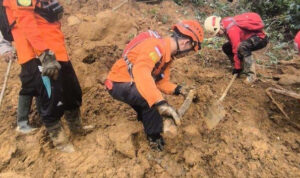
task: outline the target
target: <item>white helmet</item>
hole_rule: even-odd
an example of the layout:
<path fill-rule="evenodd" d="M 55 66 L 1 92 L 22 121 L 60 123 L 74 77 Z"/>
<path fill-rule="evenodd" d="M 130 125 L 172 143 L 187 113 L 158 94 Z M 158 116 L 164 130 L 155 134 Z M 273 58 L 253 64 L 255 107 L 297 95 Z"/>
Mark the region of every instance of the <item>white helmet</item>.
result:
<path fill-rule="evenodd" d="M 221 27 L 220 21 L 221 23 L 221 17 L 217 16 L 211 16 L 207 18 L 206 19 L 204 23 L 205 30 L 214 35 L 216 35 L 219 31 Z"/>

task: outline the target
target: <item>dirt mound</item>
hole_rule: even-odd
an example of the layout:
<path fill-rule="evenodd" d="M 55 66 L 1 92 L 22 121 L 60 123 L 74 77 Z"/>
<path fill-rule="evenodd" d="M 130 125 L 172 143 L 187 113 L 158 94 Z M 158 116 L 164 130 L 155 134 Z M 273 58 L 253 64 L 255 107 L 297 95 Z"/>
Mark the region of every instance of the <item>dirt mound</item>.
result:
<path fill-rule="evenodd" d="M 83 92 L 82 118 L 84 124 L 92 124 L 96 127 L 87 136 L 71 138 L 76 150 L 73 154 L 61 153 L 53 149 L 44 127 L 39 128 L 35 133 L 28 135 L 19 135 L 15 132 L 17 99 L 20 86 L 18 75 L 20 68 L 18 64 L 13 64 L 0 115 L 0 177 L 300 177 L 300 131 L 288 122 L 274 105 L 266 94 L 264 90 L 273 84 L 266 80 L 258 81 L 252 86 L 245 86 L 242 78 L 235 81 L 224 102 L 226 116 L 219 124 L 215 130 L 208 130 L 204 121 L 204 114 L 210 102 L 219 97 L 232 77 L 227 67 L 231 64 L 220 51 L 208 48 L 204 46 L 200 54 L 194 54 L 187 57 L 175 60 L 172 66 L 172 81 L 181 84 L 195 86 L 198 98 L 183 117 L 182 126 L 177 128 L 176 132 L 177 136 L 166 136 L 166 146 L 164 152 L 155 152 L 150 149 L 140 122 L 137 121 L 135 112 L 128 106 L 113 99 L 104 88 L 103 82 L 111 66 L 120 56 L 125 43 L 136 33 L 146 30 L 150 27 L 157 30 L 164 35 L 168 34 L 171 24 L 182 18 L 194 17 L 193 9 L 188 6 L 184 7 L 178 6 L 172 1 L 164 1 L 160 4 L 154 5 L 149 5 L 142 3 L 127 3 L 116 12 L 108 11 L 123 1 L 88 1 L 63 1 L 66 6 L 66 16 L 63 20 L 63 27 L 70 56 L 80 82 Z M 285 104 L 285 108 L 290 115 L 293 122 L 300 124 L 299 109 L 300 103 L 290 98 L 275 95 L 276 99 Z M 262 76 L 276 76 L 280 74 L 296 74 L 299 68 L 293 64 L 294 69 L 283 66 L 265 69 L 258 66 L 258 73 Z M 183 96 L 166 96 L 169 103 L 178 109 L 184 100 Z M 31 121 L 40 126 L 35 110 L 31 114 Z M 7 65 L 0 65 L 0 78 L 3 78 Z M 264 56 L 262 52 L 257 52 L 255 56 L 260 57 Z M 297 85 L 289 87 L 297 92 Z"/>
<path fill-rule="evenodd" d="M 137 32 L 136 25 L 132 17 L 121 14 L 117 12 L 109 11 L 105 11 L 97 14 L 94 22 L 84 22 L 80 24 L 78 32 L 79 33 L 79 37 L 84 40 L 97 41 L 102 41 L 103 44 L 107 44 L 114 43 L 117 41 L 121 41 L 122 43 L 124 36 L 127 39 L 130 35 L 135 36 Z"/>

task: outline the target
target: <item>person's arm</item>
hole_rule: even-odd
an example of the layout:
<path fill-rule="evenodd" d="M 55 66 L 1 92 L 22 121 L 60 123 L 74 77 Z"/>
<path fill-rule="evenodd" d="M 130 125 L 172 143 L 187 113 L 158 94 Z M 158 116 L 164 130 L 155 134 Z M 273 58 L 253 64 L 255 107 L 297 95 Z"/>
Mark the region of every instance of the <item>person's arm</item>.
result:
<path fill-rule="evenodd" d="M 232 27 L 227 33 L 227 35 L 229 39 L 232 46 L 232 51 L 234 55 L 234 69 L 238 70 L 242 69 L 241 62 L 239 58 L 238 57 L 238 48 L 240 44 L 241 40 L 240 42 L 240 32 L 241 32 L 239 28 L 237 27 Z"/>
<path fill-rule="evenodd" d="M 0 32 L 0 55 L 3 55 L 8 52 L 13 52 L 14 50 L 12 46 L 11 42 L 7 41 L 3 38 L 2 34 Z"/>
<path fill-rule="evenodd" d="M 170 64 L 166 69 L 163 74 L 164 74 L 163 80 L 162 78 L 161 80 L 157 82 L 157 86 L 159 89 L 160 90 L 166 94 L 174 94 L 175 90 L 175 89 L 177 86 L 177 85 L 171 82 L 170 81 Z"/>

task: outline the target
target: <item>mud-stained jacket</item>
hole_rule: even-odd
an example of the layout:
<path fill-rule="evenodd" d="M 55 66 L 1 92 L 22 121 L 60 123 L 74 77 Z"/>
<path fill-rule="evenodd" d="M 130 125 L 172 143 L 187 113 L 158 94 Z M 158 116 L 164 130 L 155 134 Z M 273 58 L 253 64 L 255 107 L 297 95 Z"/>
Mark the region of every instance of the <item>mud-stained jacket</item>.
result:
<path fill-rule="evenodd" d="M 262 31 L 257 32 L 245 30 L 242 29 L 236 25 L 234 25 L 227 30 L 225 31 L 226 35 L 230 42 L 232 46 L 232 51 L 234 55 L 234 68 L 237 69 L 241 69 L 241 62 L 238 56 L 238 49 L 241 42 L 255 35 L 256 35 L 261 38 L 265 38 L 266 36 L 264 32 Z M 230 18 L 228 17 L 221 19 L 221 24 L 224 29 L 225 29 L 230 25 L 231 21 L 225 19 Z"/>
<path fill-rule="evenodd" d="M 147 39 L 139 44 L 128 53 L 128 58 L 133 65 L 132 73 L 133 75 L 133 81 L 136 85 L 139 92 L 145 99 L 148 103 L 150 107 L 154 104 L 160 101 L 164 100 L 161 91 L 167 94 L 173 94 L 177 85 L 170 82 L 170 64 L 172 60 L 171 58 L 170 43 L 170 38 L 158 39 L 154 38 Z M 121 59 L 116 62 L 109 73 L 107 79 L 116 82 L 131 82 L 131 77 L 128 71 L 127 65 L 124 59 Z M 161 75 L 162 70 L 163 72 L 163 78 L 158 81 L 154 79 Z M 161 68 L 165 68 L 164 72 Z"/>
<path fill-rule="evenodd" d="M 13 49 L 12 44 L 4 39 L 0 31 L 0 55 L 2 55 L 7 52 L 13 51 Z"/>
<path fill-rule="evenodd" d="M 300 55 L 300 32 L 299 30 L 295 37 L 294 42 L 296 49 L 298 49 Z"/>
<path fill-rule="evenodd" d="M 7 17 L 10 24 L 13 24 L 14 20 L 16 23 L 12 29 L 12 34 L 14 38 L 15 46 L 18 56 L 18 60 L 19 64 L 23 64 L 36 57 L 40 55 L 44 50 L 48 49 L 52 50 L 55 54 L 58 61 L 68 61 L 68 57 L 66 47 L 65 48 L 64 36 L 61 30 L 61 26 L 60 22 L 49 23 L 49 22 L 36 13 L 34 11 L 38 0 L 4 0 L 3 4 L 6 8 Z"/>

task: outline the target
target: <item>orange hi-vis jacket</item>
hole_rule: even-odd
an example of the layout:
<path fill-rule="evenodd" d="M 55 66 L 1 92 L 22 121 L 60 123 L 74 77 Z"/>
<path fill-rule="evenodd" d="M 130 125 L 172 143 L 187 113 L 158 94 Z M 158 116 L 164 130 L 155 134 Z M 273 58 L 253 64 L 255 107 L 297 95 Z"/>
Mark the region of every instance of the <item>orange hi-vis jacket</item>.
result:
<path fill-rule="evenodd" d="M 40 55 L 44 50 L 48 49 L 52 50 L 55 54 L 58 61 L 69 61 L 68 57 L 67 52 L 65 45 L 64 36 L 61 30 L 61 26 L 60 22 L 50 23 L 38 14 L 34 12 L 37 2 L 37 0 L 4 0 L 3 5 L 5 6 L 8 20 L 11 25 L 15 20 L 16 24 L 12 27 L 12 34 L 14 38 L 15 45 L 18 57 L 18 63 L 23 64 Z"/>
<path fill-rule="evenodd" d="M 153 38 L 149 38 L 139 44 L 130 51 L 127 55 L 128 58 L 133 65 L 132 72 L 133 76 L 133 80 L 139 92 L 145 99 L 148 103 L 150 107 L 154 104 L 164 99 L 162 95 L 161 91 L 167 94 L 173 94 L 175 89 L 177 85 L 170 82 L 170 69 L 171 57 L 170 38 L 159 39 Z M 131 82 L 131 77 L 128 71 L 127 65 L 124 59 L 122 58 L 116 61 L 108 75 L 107 79 L 116 82 Z M 163 72 L 163 78 L 156 82 L 153 76 L 157 75 L 161 73 L 164 66 L 167 66 Z"/>

